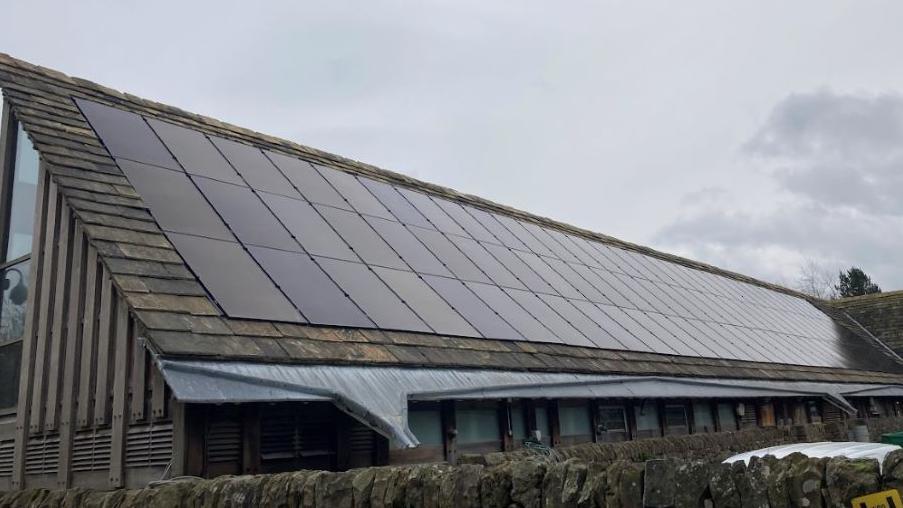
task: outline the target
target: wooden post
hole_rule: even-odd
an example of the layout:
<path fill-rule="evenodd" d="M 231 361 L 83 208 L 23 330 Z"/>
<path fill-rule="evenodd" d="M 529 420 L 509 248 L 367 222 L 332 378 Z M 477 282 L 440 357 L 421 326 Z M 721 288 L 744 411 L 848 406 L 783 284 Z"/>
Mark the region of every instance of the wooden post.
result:
<path fill-rule="evenodd" d="M 97 323 L 96 314 L 100 304 L 100 279 L 102 270 L 98 269 L 97 251 L 92 247 L 88 246 L 87 253 L 85 281 L 85 297 L 84 308 L 81 316 L 82 330 L 82 359 L 80 371 L 76 420 L 79 427 L 88 427 L 92 423 L 94 386 L 96 379 Z"/>
<path fill-rule="evenodd" d="M 514 449 L 513 428 L 513 417 L 511 401 L 504 400 L 499 401 L 498 410 L 498 417 L 500 432 L 502 439 L 501 445 L 503 451 L 509 451 Z"/>
<path fill-rule="evenodd" d="M 332 412 L 336 423 L 335 430 L 335 448 L 336 452 L 335 457 L 335 469 L 341 471 L 347 470 L 349 466 L 351 454 L 350 441 L 350 426 L 353 420 L 348 415 L 336 408 L 332 408 Z"/>
<path fill-rule="evenodd" d="M 638 437 L 638 431 L 634 406 L 634 402 L 628 399 L 625 403 L 625 410 L 627 419 L 628 431 L 628 439 L 632 440 L 636 440 Z"/>
<path fill-rule="evenodd" d="M 242 462 L 244 474 L 256 474 L 260 472 L 261 460 L 261 426 L 259 405 L 255 404 L 245 404 L 240 407 L 242 423 Z M 336 411 L 337 416 L 341 419 L 348 419 L 343 413 Z M 341 435 L 341 431 L 336 434 Z M 347 428 L 347 424 L 343 426 Z"/>
<path fill-rule="evenodd" d="M 114 359 L 115 342 L 111 337 L 113 333 L 113 314 L 115 302 L 113 295 L 114 291 L 110 276 L 106 269 L 102 268 L 101 302 L 100 315 L 98 322 L 98 346 L 96 358 L 96 373 L 94 400 L 94 422 L 97 426 L 109 423 L 111 380 L 110 364 Z"/>
<path fill-rule="evenodd" d="M 71 266 L 72 260 L 70 255 L 74 225 L 74 221 L 71 217 L 68 205 L 60 198 L 60 204 L 61 210 L 60 214 L 59 235 L 57 248 L 58 252 L 56 282 L 52 318 L 49 369 L 47 376 L 47 394 L 45 406 L 46 415 L 44 425 L 44 430 L 51 431 L 57 429 L 60 400 L 61 383 L 68 382 L 61 378 L 65 360 L 64 354 L 67 336 L 66 329 Z"/>
<path fill-rule="evenodd" d="M 79 226 L 75 228 L 74 235 L 72 270 L 72 277 L 67 315 L 67 336 L 63 380 L 62 405 L 60 417 L 60 456 L 58 468 L 58 488 L 66 488 L 70 487 L 71 467 L 71 451 L 75 425 L 75 397 L 79 390 L 79 375 L 82 346 L 82 332 L 81 319 L 83 311 L 85 295 L 85 280 L 86 244 L 84 234 Z"/>
<path fill-rule="evenodd" d="M 44 401 L 47 393 L 48 348 L 50 339 L 50 328 L 53 302 L 56 291 L 56 269 L 58 246 L 57 239 L 59 228 L 60 200 L 56 185 L 51 181 L 47 203 L 49 207 L 45 231 L 45 240 L 43 244 L 44 256 L 41 277 L 41 285 L 43 289 L 39 303 L 35 354 L 34 359 L 34 375 L 27 381 L 33 384 L 31 396 L 31 409 L 29 429 L 33 433 L 40 432 L 43 427 L 45 405 Z"/>
<path fill-rule="evenodd" d="M 440 408 L 444 442 L 445 458 L 448 463 L 453 464 L 457 463 L 457 433 L 455 411 L 455 401 L 445 400 L 441 402 Z"/>
<path fill-rule="evenodd" d="M 589 402 L 590 417 L 591 433 L 593 442 L 598 442 L 599 436 L 598 430 L 599 424 L 599 405 L 598 400 L 592 398 Z"/>
<path fill-rule="evenodd" d="M 561 444 L 560 425 L 559 414 L 559 405 L 557 400 L 551 400 L 547 405 L 548 416 L 550 424 L 550 442 L 552 447 L 559 447 Z"/>
<path fill-rule="evenodd" d="M 128 307 L 124 300 L 116 297 L 114 329 L 114 336 L 110 338 L 115 345 L 113 383 L 112 422 L 110 473 L 110 487 L 117 488 L 123 487 L 125 483 L 125 459 L 126 433 L 128 420 L 128 390 L 130 375 L 130 365 L 132 338 Z"/>

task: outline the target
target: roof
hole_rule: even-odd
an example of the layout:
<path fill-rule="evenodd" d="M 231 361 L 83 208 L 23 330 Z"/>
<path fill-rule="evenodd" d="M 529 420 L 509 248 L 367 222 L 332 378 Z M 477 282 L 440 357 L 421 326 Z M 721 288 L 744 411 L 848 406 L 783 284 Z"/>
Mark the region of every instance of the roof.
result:
<path fill-rule="evenodd" d="M 555 222 L 384 170 L 115 91 L 2 55 L 0 59 L 0 87 L 76 216 L 142 328 L 148 347 L 159 355 L 293 363 L 326 363 L 483 368 L 564 372 L 651 374 L 888 383 L 897 379 L 898 360 L 842 316 L 835 322 L 797 293 L 744 276 Z M 420 193 L 433 203 L 441 202 L 493 214 L 496 220 L 509 221 L 554 237 L 565 235 L 567 242 L 592 243 L 598 249 L 616 249 L 617 263 L 625 273 L 651 264 L 688 285 L 670 299 L 715 297 L 719 307 L 717 323 L 697 326 L 689 336 L 707 337 L 709 347 L 735 348 L 729 352 L 669 351 L 623 345 L 627 337 L 619 328 L 621 347 L 604 347 L 575 322 L 586 313 L 562 320 L 575 334 L 550 334 L 548 340 L 487 335 L 477 328 L 466 333 L 443 333 L 434 327 L 374 326 L 351 327 L 329 322 L 308 323 L 303 310 L 289 319 L 228 312 L 210 288 L 216 278 L 197 276 L 204 266 L 191 262 L 191 248 L 180 245 L 178 230 L 161 228 L 162 207 L 155 208 L 137 183 L 147 165 L 159 171 L 182 171 L 148 154 L 123 158 L 123 144 L 116 148 L 115 133 L 100 126 L 107 105 L 157 125 L 175 126 L 210 137 L 234 168 L 241 151 L 266 151 L 267 157 L 314 164 L 317 171 L 395 187 L 395 192 Z M 633 332 L 654 341 L 653 322 L 646 322 Z M 679 332 L 660 320 L 655 332 L 675 338 Z M 738 312 L 738 300 L 753 300 L 752 312 Z M 634 309 L 637 320 L 658 309 Z M 621 282 L 644 278 L 620 272 Z M 89 124 L 84 115 L 92 108 L 98 112 Z M 749 320 L 772 323 L 770 331 Z M 687 315 L 666 318 L 696 319 L 686 307 Z M 770 356 L 774 350 L 784 353 L 780 359 Z M 148 189 L 160 184 L 152 177 Z M 719 288 L 707 292 L 700 284 Z M 255 246 L 239 238 L 243 247 Z M 744 348 L 759 343 L 754 352 Z M 732 295 L 740 299 L 722 303 Z M 614 337 L 614 328 L 603 330 Z"/>
<path fill-rule="evenodd" d="M 329 401 L 386 435 L 398 446 L 415 446 L 417 437 L 409 430 L 407 419 L 408 401 L 429 401 L 455 399 L 570 399 L 615 398 L 653 399 L 657 398 L 736 399 L 763 397 L 819 397 L 851 414 L 857 411 L 843 396 L 848 393 L 865 389 L 882 389 L 899 396 L 903 391 L 900 386 L 861 385 L 800 382 L 743 380 L 720 380 L 650 376 L 630 376 L 524 372 L 491 370 L 462 373 L 460 369 L 434 369 L 360 366 L 300 365 L 274 366 L 256 363 L 179 360 L 161 360 L 158 365 L 177 400 L 194 403 L 225 403 L 289 401 L 302 402 Z"/>
<path fill-rule="evenodd" d="M 903 353 L 903 291 L 888 292 L 855 297 L 841 298 L 827 302 L 827 305 L 853 320 L 863 327 L 898 353 Z"/>

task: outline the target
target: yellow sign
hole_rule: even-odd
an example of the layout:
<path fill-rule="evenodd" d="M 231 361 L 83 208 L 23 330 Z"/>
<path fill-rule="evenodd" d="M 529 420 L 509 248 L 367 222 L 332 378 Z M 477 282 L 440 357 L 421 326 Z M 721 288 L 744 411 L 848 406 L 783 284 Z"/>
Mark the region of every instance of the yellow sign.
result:
<path fill-rule="evenodd" d="M 885 491 L 866 495 L 855 498 L 851 501 L 852 508 L 903 508 L 903 504 L 899 492 L 895 489 Z"/>

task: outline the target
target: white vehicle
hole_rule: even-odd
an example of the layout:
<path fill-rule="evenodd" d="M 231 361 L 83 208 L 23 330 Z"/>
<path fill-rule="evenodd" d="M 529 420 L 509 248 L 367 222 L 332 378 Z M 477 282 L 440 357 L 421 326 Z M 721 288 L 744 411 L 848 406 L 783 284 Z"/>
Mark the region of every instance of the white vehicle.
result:
<path fill-rule="evenodd" d="M 743 453 L 735 455 L 723 461 L 725 463 L 732 463 L 738 461 L 742 461 L 748 465 L 751 457 L 763 457 L 769 455 L 782 458 L 793 453 L 798 452 L 809 457 L 819 458 L 826 457 L 869 458 L 877 459 L 881 468 L 885 455 L 902 447 L 896 445 L 877 443 L 849 442 L 818 442 L 816 443 L 800 443 L 770 447 Z"/>

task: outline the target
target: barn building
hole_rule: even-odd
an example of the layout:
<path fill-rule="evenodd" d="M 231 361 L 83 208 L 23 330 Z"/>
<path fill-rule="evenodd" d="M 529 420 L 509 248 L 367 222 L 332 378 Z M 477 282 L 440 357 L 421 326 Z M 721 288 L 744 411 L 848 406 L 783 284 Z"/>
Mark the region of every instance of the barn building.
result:
<path fill-rule="evenodd" d="M 463 454 L 598 441 L 615 441 L 902 414 L 903 367 L 896 351 L 903 328 L 900 293 L 832 305 L 762 281 L 574 227 L 354 161 L 119 92 L 3 55 L 0 59 L 0 86 L 4 98 L 0 144 L 0 240 L 4 286 L 0 314 L 0 490 L 34 487 L 132 487 L 170 476 L 284 471 L 302 468 L 342 469 L 377 464 L 456 460 Z"/>

